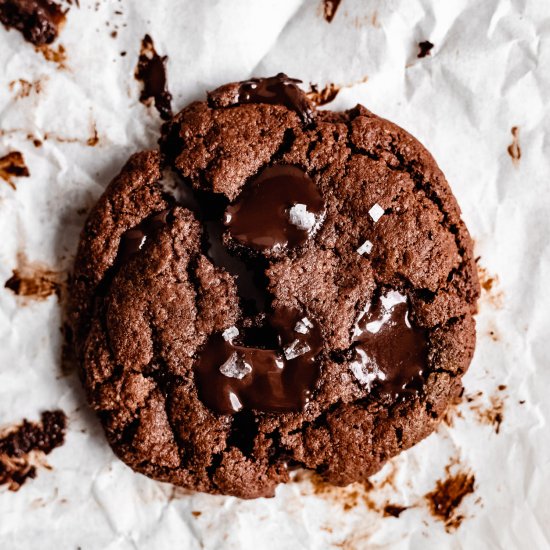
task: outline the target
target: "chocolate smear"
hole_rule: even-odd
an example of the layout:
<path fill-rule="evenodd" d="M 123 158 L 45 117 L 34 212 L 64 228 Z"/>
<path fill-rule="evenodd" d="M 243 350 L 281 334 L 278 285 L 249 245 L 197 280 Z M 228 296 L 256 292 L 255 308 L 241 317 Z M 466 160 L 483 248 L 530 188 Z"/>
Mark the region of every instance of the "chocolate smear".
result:
<path fill-rule="evenodd" d="M 57 37 L 61 26 L 65 20 L 67 10 L 63 10 L 59 4 L 50 0 L 0 0 L 0 21 L 7 29 L 14 28 L 21 32 L 27 41 L 37 46 L 41 46 L 47 44 L 51 44 Z"/>
<path fill-rule="evenodd" d="M 465 517 L 459 510 L 460 505 L 465 497 L 474 492 L 475 477 L 472 473 L 466 472 L 462 472 L 452 475 L 448 471 L 448 477 L 444 480 L 437 480 L 435 489 L 429 493 L 424 495 L 432 515 L 437 519 L 444 522 L 446 531 L 450 532 L 456 530 L 461 524 Z"/>
<path fill-rule="evenodd" d="M 238 103 L 242 104 L 251 103 L 264 103 L 278 105 L 283 105 L 297 113 L 305 124 L 313 123 L 314 113 L 305 95 L 297 85 L 301 80 L 291 78 L 282 72 L 273 77 L 261 78 L 256 78 L 246 81 L 241 82 L 238 91 Z"/>
<path fill-rule="evenodd" d="M 428 41 L 423 41 L 418 43 L 418 47 L 419 49 L 417 56 L 419 58 L 423 58 L 429 55 L 431 55 L 431 51 L 434 46 L 434 44 Z"/>
<path fill-rule="evenodd" d="M 155 49 L 153 41 L 150 35 L 146 34 L 142 40 L 140 53 L 135 73 L 136 79 L 142 82 L 143 88 L 140 97 L 140 101 L 146 104 L 152 99 L 162 119 L 166 120 L 170 118 L 172 114 L 171 105 L 172 96 L 168 89 L 166 69 L 167 56 L 159 56 Z"/>
<path fill-rule="evenodd" d="M 18 296 L 24 297 L 39 301 L 44 300 L 54 294 L 60 298 L 63 286 L 62 276 L 60 272 L 55 271 L 40 263 L 28 261 L 24 255 L 20 254 L 18 258 L 18 267 L 12 270 L 12 275 L 3 286 Z"/>
<path fill-rule="evenodd" d="M 330 23 L 336 15 L 336 12 L 342 0 L 323 0 L 323 11 L 325 20 Z"/>
<path fill-rule="evenodd" d="M 37 469 L 37 460 L 40 455 L 47 455 L 55 448 L 61 446 L 64 442 L 67 420 L 65 413 L 60 410 L 42 412 L 40 422 L 31 422 L 25 419 L 20 425 L 11 429 L 0 438 L 0 485 L 7 485 L 11 491 L 16 491 L 24 484 L 27 479 L 36 477 Z"/>
<path fill-rule="evenodd" d="M 19 177 L 29 177 L 30 173 L 26 165 L 22 153 L 17 151 L 13 151 L 0 158 L 0 178 L 4 179 L 15 191 L 16 187 L 12 179 Z"/>

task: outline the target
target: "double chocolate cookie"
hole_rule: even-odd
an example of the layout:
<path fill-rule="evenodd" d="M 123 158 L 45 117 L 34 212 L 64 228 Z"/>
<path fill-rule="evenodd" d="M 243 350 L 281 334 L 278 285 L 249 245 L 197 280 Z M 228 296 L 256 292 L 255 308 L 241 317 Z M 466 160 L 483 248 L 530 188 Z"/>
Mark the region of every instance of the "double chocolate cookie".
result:
<path fill-rule="evenodd" d="M 248 498 L 273 495 L 277 484 L 288 481 L 290 469 L 307 467 L 338 486 L 369 477 L 389 459 L 431 433 L 451 400 L 461 393 L 461 378 L 469 365 L 475 345 L 475 314 L 478 286 L 471 241 L 447 182 L 430 154 L 408 133 L 360 106 L 346 112 L 316 111 L 294 80 L 280 76 L 226 85 L 209 94 L 207 101 L 192 103 L 163 126 L 159 150 L 134 154 L 95 206 L 83 230 L 72 281 L 71 317 L 83 381 L 92 407 L 98 412 L 113 450 L 131 467 L 151 477 L 193 489 Z"/>

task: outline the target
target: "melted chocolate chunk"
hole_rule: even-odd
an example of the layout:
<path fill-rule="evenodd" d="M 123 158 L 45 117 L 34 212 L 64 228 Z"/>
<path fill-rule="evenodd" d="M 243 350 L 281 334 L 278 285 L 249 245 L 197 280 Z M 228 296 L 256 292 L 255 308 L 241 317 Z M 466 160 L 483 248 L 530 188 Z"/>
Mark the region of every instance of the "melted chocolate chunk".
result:
<path fill-rule="evenodd" d="M 239 337 L 238 331 L 234 328 L 226 330 L 223 334 L 215 334 L 208 341 L 201 353 L 195 369 L 196 382 L 200 398 L 211 410 L 223 414 L 233 414 L 243 409 L 251 409 L 267 412 L 277 413 L 303 410 L 320 374 L 317 357 L 322 347 L 321 331 L 315 322 L 311 321 L 298 312 L 280 308 L 270 318 L 270 325 L 277 331 L 279 346 L 275 349 L 267 349 L 248 347 L 238 343 Z"/>
<path fill-rule="evenodd" d="M 52 43 L 56 38 L 58 34 L 60 24 L 64 21 L 66 12 L 61 7 L 61 6 L 50 0 L 0 0 L 0 22 L 7 28 L 14 28 L 20 31 L 28 42 L 38 46 Z"/>
<path fill-rule="evenodd" d="M 238 103 L 262 103 L 283 105 L 297 113 L 305 124 L 310 124 L 313 120 L 313 111 L 304 94 L 297 85 L 301 80 L 293 79 L 282 73 L 280 73 L 273 77 L 263 78 L 257 78 L 242 82 L 239 89 L 238 98 Z"/>
<path fill-rule="evenodd" d="M 172 96 L 167 87 L 167 83 L 166 66 L 167 56 L 159 56 L 154 47 L 153 41 L 150 35 L 146 34 L 142 41 L 140 54 L 135 74 L 136 78 L 143 83 L 143 89 L 140 96 L 140 101 L 146 102 L 152 97 L 156 108 L 162 119 L 166 120 L 170 118 L 172 114 L 171 107 Z"/>
<path fill-rule="evenodd" d="M 315 229 L 324 212 L 323 200 L 315 184 L 304 171 L 294 166 L 278 165 L 263 170 L 242 193 L 235 204 L 227 208 L 225 222 L 233 239 L 248 247 L 259 250 L 274 250 L 303 244 Z"/>
<path fill-rule="evenodd" d="M 130 257 L 141 249 L 144 245 L 147 239 L 151 237 L 154 233 L 167 224 L 170 208 L 151 215 L 137 226 L 126 231 L 122 234 L 116 260 L 114 265 L 118 266 L 126 261 Z"/>
<path fill-rule="evenodd" d="M 396 291 L 390 291 L 379 299 L 368 312 L 361 315 L 354 329 L 355 359 L 351 366 L 352 371 L 358 380 L 369 387 L 374 387 L 382 395 L 386 395 L 394 399 L 404 399 L 418 394 L 423 385 L 427 362 L 427 337 L 426 331 L 410 324 L 407 297 Z"/>

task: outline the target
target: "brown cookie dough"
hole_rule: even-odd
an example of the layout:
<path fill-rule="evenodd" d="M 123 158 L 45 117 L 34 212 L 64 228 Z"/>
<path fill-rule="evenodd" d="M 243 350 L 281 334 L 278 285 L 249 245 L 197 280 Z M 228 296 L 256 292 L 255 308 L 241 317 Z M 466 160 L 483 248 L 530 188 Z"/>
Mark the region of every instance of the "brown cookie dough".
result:
<path fill-rule="evenodd" d="M 360 106 L 345 112 L 316 111 L 291 78 L 282 76 L 227 85 L 209 94 L 207 101 L 192 103 L 164 125 L 159 151 L 135 153 L 98 202 L 83 230 L 72 282 L 71 316 L 83 380 L 91 406 L 97 411 L 114 452 L 132 468 L 154 478 L 201 491 L 251 498 L 273 495 L 277 484 L 288 481 L 291 468 L 308 468 L 338 486 L 369 477 L 389 459 L 432 433 L 449 403 L 461 392 L 461 377 L 468 368 L 475 346 L 474 314 L 479 290 L 470 238 L 448 184 L 430 154 L 407 132 Z M 162 172 L 175 171 L 184 197 L 173 198 L 162 186 Z"/>

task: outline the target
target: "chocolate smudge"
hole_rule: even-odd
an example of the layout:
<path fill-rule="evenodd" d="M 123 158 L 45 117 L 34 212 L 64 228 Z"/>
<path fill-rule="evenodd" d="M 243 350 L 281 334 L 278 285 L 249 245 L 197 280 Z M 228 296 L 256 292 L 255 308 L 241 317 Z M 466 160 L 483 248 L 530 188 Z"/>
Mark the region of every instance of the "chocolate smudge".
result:
<path fill-rule="evenodd" d="M 13 28 L 21 32 L 25 40 L 37 46 L 41 46 L 47 44 L 51 44 L 57 37 L 61 27 L 65 21 L 67 10 L 63 10 L 59 4 L 50 0 L 0 0 L 0 22 L 8 29 Z"/>
<path fill-rule="evenodd" d="M 329 83 L 323 88 L 320 91 L 317 84 L 310 84 L 310 91 L 305 94 L 309 100 L 317 106 L 321 106 L 327 104 L 331 102 L 335 99 L 339 92 L 341 88 L 337 85 L 333 83 Z"/>
<path fill-rule="evenodd" d="M 392 517 L 399 518 L 402 512 L 406 511 L 409 507 L 405 506 L 388 503 L 383 507 L 383 513 L 384 517 Z"/>
<path fill-rule="evenodd" d="M 92 134 L 87 140 L 86 143 L 89 146 L 93 147 L 97 145 L 99 141 L 99 137 L 96 125 L 94 124 L 93 123 Z"/>
<path fill-rule="evenodd" d="M 60 410 L 42 412 L 40 422 L 31 422 L 24 419 L 21 424 L 10 429 L 0 439 L 0 485 L 7 485 L 9 490 L 16 491 L 24 484 L 27 479 L 36 477 L 38 459 L 64 443 L 67 420 L 65 413 Z"/>
<path fill-rule="evenodd" d="M 447 532 L 452 532 L 459 528 L 465 517 L 459 510 L 460 505 L 465 497 L 474 492 L 475 476 L 470 472 L 461 472 L 451 475 L 449 466 L 446 467 L 447 475 L 446 479 L 437 481 L 435 488 L 424 497 L 429 507 L 429 509 L 433 517 L 443 522 Z"/>
<path fill-rule="evenodd" d="M 521 155 L 521 149 L 519 145 L 519 127 L 513 126 L 511 129 L 512 139 L 512 143 L 508 146 L 507 151 L 512 160 L 514 166 L 518 166 L 520 161 Z"/>
<path fill-rule="evenodd" d="M 419 58 L 423 58 L 429 55 L 431 55 L 431 51 L 434 46 L 434 44 L 429 41 L 423 41 L 418 43 L 418 46 L 419 50 L 417 56 Z"/>
<path fill-rule="evenodd" d="M 36 46 L 35 48 L 36 52 L 41 53 L 46 60 L 57 64 L 59 69 L 66 69 L 65 63 L 67 59 L 66 51 L 63 45 L 59 44 L 55 50 L 53 47 L 49 47 L 46 45 Z"/>
<path fill-rule="evenodd" d="M 167 83 L 166 66 L 167 56 L 159 56 L 155 49 L 153 41 L 150 35 L 146 34 L 142 40 L 140 53 L 135 72 L 135 78 L 143 83 L 143 88 L 140 97 L 142 103 L 147 104 L 152 99 L 162 119 L 166 120 L 170 118 L 172 114 L 171 105 L 172 95 L 168 90 Z"/>
<path fill-rule="evenodd" d="M 55 271 L 37 262 L 29 262 L 24 255 L 20 254 L 18 258 L 18 267 L 12 270 L 12 275 L 6 282 L 4 286 L 18 296 L 24 297 L 39 301 L 42 301 L 54 294 L 60 299 L 64 283 L 60 272 Z"/>
<path fill-rule="evenodd" d="M 0 158 L 0 177 L 9 184 L 12 189 L 17 189 L 12 179 L 19 177 L 29 177 L 30 173 L 25 163 L 22 153 L 18 151 L 13 151 Z"/>
<path fill-rule="evenodd" d="M 498 288 L 499 279 L 497 275 L 491 275 L 486 268 L 483 267 L 478 264 L 477 268 L 478 270 L 478 276 L 482 292 L 482 299 L 487 300 L 490 304 L 496 308 L 501 308 L 503 304 L 504 296 L 503 292 Z"/>
<path fill-rule="evenodd" d="M 9 83 L 9 91 L 14 92 L 14 99 L 18 100 L 29 96 L 33 92 L 40 93 L 42 86 L 40 80 L 30 82 L 24 79 L 17 79 Z"/>
<path fill-rule="evenodd" d="M 329 23 L 331 23 L 335 16 L 338 8 L 342 0 L 323 0 L 323 12 L 325 20 Z"/>

